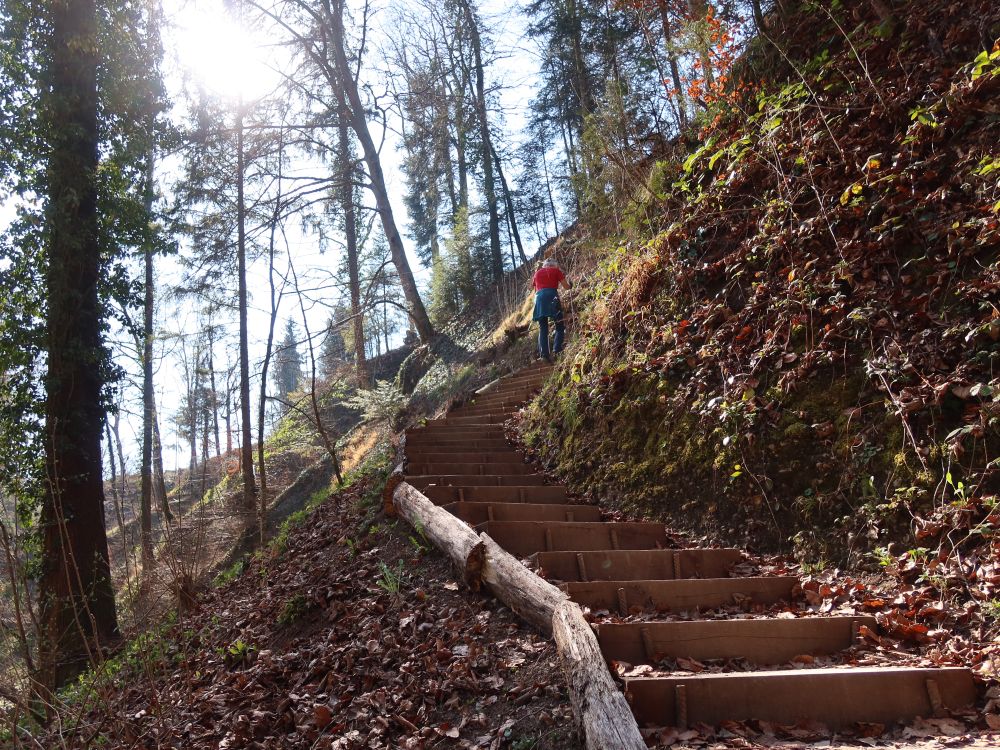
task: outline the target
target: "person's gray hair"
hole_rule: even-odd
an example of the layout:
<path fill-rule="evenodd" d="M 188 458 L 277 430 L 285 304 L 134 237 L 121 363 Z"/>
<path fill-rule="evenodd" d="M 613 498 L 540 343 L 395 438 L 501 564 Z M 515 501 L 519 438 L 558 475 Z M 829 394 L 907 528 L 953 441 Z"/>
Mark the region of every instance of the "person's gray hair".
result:
<path fill-rule="evenodd" d="M 549 268 L 554 267 L 558 268 L 558 262 L 553 258 L 548 258 L 543 261 L 542 268 Z"/>

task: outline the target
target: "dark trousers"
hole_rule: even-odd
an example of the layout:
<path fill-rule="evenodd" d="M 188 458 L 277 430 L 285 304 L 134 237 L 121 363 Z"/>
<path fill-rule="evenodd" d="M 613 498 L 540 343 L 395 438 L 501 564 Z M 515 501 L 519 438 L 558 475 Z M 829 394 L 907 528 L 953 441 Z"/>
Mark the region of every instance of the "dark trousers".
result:
<path fill-rule="evenodd" d="M 555 329 L 553 344 L 551 352 L 556 354 L 562 351 L 564 342 L 565 330 L 561 307 L 558 307 L 555 315 L 551 316 Z M 550 355 L 549 340 L 549 317 L 542 317 L 538 319 L 539 329 L 538 348 L 540 356 L 547 359 Z"/>

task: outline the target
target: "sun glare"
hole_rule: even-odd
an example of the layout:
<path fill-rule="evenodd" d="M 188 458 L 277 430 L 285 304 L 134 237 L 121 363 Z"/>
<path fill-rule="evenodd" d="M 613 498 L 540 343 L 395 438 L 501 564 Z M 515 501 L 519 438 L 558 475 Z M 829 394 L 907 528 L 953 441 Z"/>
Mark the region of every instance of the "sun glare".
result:
<path fill-rule="evenodd" d="M 179 11 L 175 24 L 176 50 L 179 63 L 186 72 L 215 95 L 234 100 L 241 96 L 246 100 L 258 99 L 273 87 L 274 73 L 267 63 L 265 44 L 239 25 L 220 3 L 212 2 L 189 3 Z"/>

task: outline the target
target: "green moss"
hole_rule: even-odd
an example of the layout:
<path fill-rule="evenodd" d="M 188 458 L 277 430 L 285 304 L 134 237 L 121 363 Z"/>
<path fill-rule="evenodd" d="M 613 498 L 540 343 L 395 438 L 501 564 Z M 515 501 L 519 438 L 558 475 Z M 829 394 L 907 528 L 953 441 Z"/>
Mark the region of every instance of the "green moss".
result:
<path fill-rule="evenodd" d="M 782 433 L 785 439 L 794 440 L 807 438 L 811 432 L 810 427 L 802 421 L 794 420 L 783 429 Z"/>

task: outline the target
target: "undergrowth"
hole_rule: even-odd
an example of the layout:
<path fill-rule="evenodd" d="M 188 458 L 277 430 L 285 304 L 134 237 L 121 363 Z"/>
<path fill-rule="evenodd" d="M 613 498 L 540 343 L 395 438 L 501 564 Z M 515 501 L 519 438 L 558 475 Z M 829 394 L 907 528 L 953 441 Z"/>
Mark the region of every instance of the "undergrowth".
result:
<path fill-rule="evenodd" d="M 624 213 L 621 232 L 603 239 L 599 270 L 587 279 L 584 322 L 543 397 L 535 403 L 525 425 L 527 441 L 568 480 L 625 509 L 759 550 L 794 550 L 805 560 L 867 565 L 870 550 L 896 543 L 909 550 L 916 541 L 946 556 L 958 549 L 991 548 L 1000 517 L 994 509 L 1000 463 L 1000 259 L 1000 191 L 995 164 L 1000 9 L 985 1 L 962 7 L 940 1 L 910 5 L 900 33 L 888 33 L 869 4 L 846 1 L 828 9 L 806 8 L 782 31 L 779 51 L 759 39 L 744 69 L 759 81 L 747 96 L 718 104 L 704 116 L 692 148 L 657 161 Z M 927 29 L 932 27 L 944 44 L 928 58 Z"/>

